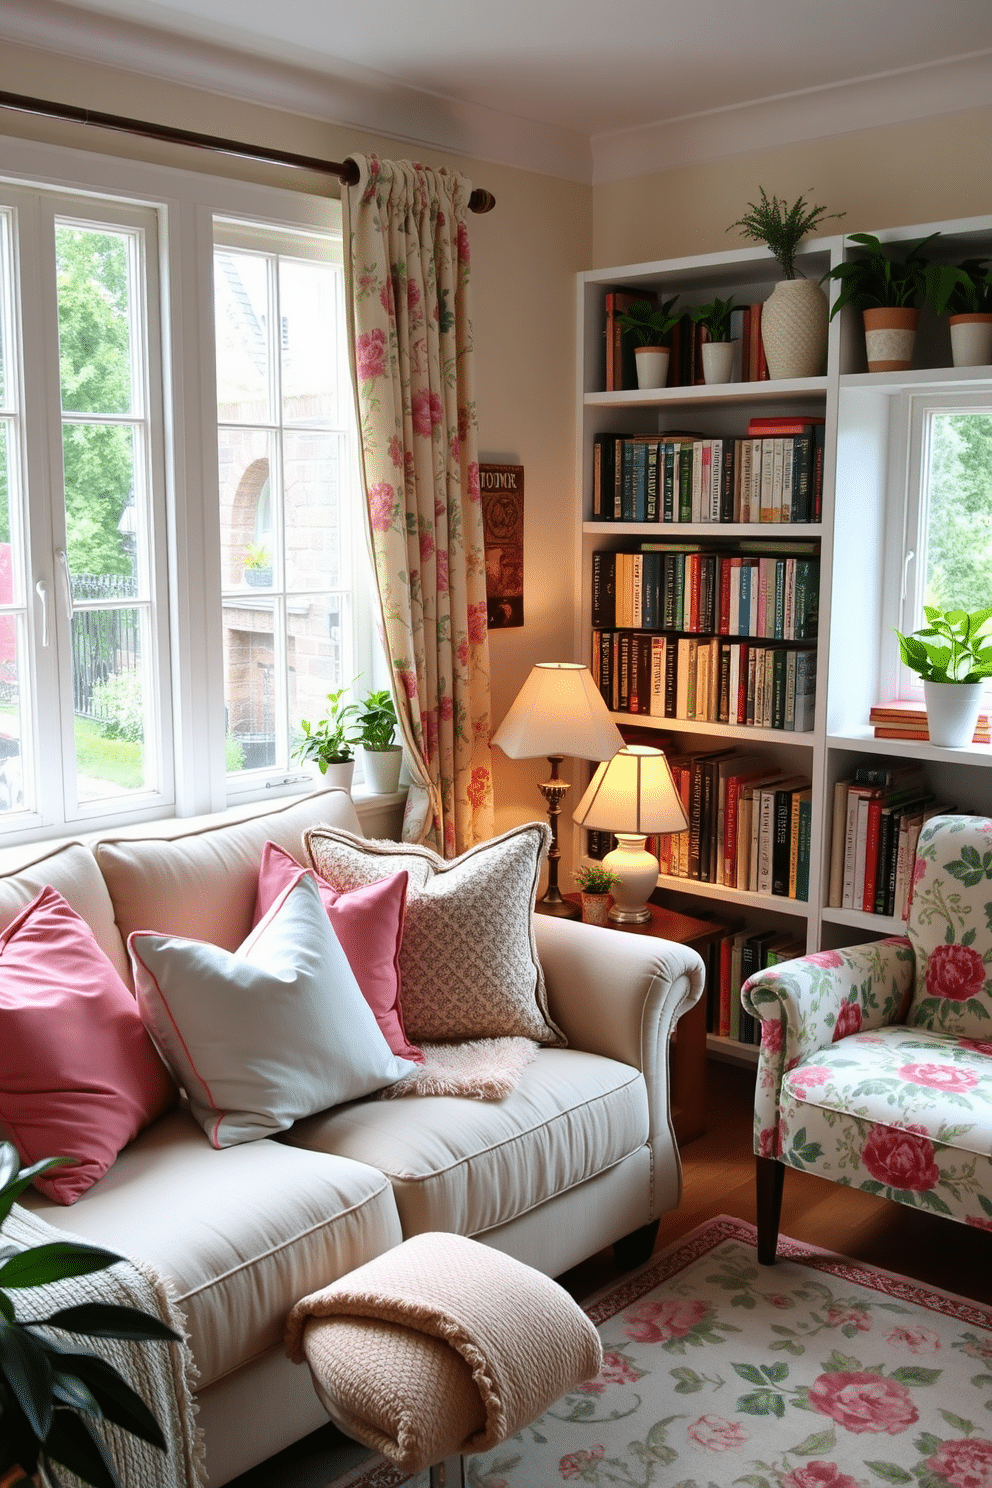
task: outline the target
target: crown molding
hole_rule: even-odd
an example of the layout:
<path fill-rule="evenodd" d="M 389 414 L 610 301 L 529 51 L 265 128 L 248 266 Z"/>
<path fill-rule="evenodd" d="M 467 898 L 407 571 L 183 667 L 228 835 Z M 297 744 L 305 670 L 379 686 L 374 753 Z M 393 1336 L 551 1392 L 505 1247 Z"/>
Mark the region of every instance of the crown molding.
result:
<path fill-rule="evenodd" d="M 913 68 L 790 93 L 750 103 L 660 121 L 651 125 L 592 138 L 593 185 L 646 176 L 714 160 L 812 140 L 992 106 L 992 51 L 985 51 Z"/>
<path fill-rule="evenodd" d="M 384 75 L 337 59 L 327 70 L 310 69 L 277 59 L 258 57 L 207 41 L 192 39 L 49 0 L 1 0 L 0 35 L 6 41 L 71 58 L 93 62 L 226 97 L 386 137 L 421 148 L 425 147 L 587 184 L 591 181 L 591 152 L 588 138 L 556 125 L 523 119 L 401 84 Z M 101 100 L 80 96 L 70 101 L 93 108 Z"/>

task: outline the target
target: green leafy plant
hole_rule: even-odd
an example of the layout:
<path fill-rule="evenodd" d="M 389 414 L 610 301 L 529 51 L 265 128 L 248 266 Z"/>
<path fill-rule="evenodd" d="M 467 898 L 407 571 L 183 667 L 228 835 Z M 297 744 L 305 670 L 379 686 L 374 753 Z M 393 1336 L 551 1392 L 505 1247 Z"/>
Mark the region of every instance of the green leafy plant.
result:
<path fill-rule="evenodd" d="M 927 291 L 929 261 L 924 251 L 940 234 L 936 233 L 905 246 L 903 258 L 894 257 L 885 249 L 878 238 L 868 233 L 850 234 L 848 241 L 863 246 L 865 252 L 829 270 L 821 282 L 830 279 L 837 280 L 842 288 L 831 310 L 831 318 L 848 303 L 860 311 L 876 308 L 900 308 L 910 306 Z M 931 269 L 930 282 L 937 282 Z"/>
<path fill-rule="evenodd" d="M 760 200 L 757 204 L 748 202 L 749 211 L 728 227 L 727 232 L 739 228 L 746 236 L 767 246 L 780 265 L 787 280 L 802 276 L 797 271 L 795 261 L 799 246 L 803 239 L 824 220 L 842 217 L 845 213 L 828 213 L 825 207 L 810 205 L 801 194 L 791 206 L 773 195 L 769 198 L 763 187 L 759 187 Z"/>
<path fill-rule="evenodd" d="M 656 306 L 647 300 L 635 302 L 629 310 L 617 316 L 617 321 L 623 331 L 633 336 L 639 346 L 652 347 L 666 345 L 672 331 L 681 317 L 672 310 L 679 296 L 676 295 Z"/>
<path fill-rule="evenodd" d="M 725 301 L 716 296 L 713 302 L 704 305 L 691 307 L 688 313 L 693 321 L 704 326 L 709 331 L 712 342 L 725 342 L 730 340 L 730 320 L 732 312 L 736 307 L 732 296 Z"/>
<path fill-rule="evenodd" d="M 268 545 L 264 543 L 252 543 L 247 545 L 243 565 L 245 570 L 264 570 L 271 567 L 271 557 Z"/>
<path fill-rule="evenodd" d="M 388 690 L 369 691 L 361 705 L 357 720 L 359 731 L 358 740 L 364 748 L 375 751 L 386 750 L 392 746 L 396 727 L 398 722 L 392 697 Z"/>
<path fill-rule="evenodd" d="M 100 1271 L 123 1259 L 112 1251 L 64 1240 L 22 1249 L 10 1242 L 0 1244 L 0 1478 L 18 1468 L 28 1476 L 42 1469 L 51 1488 L 60 1488 L 55 1465 L 63 1467 L 94 1488 L 121 1488 L 108 1449 L 91 1422 L 106 1420 L 164 1451 L 167 1445 L 152 1412 L 113 1367 L 95 1353 L 58 1339 L 57 1332 L 142 1342 L 178 1340 L 179 1335 L 155 1317 L 128 1307 L 94 1302 L 60 1309 L 37 1321 L 19 1322 L 10 1292 Z M 0 1142 L 0 1231 L 18 1197 L 35 1176 L 70 1159 L 49 1157 L 21 1170 L 15 1146 Z"/>
<path fill-rule="evenodd" d="M 327 694 L 328 711 L 326 716 L 313 725 L 306 719 L 301 719 L 300 726 L 304 736 L 294 751 L 294 757 L 304 761 L 312 760 L 317 763 L 321 774 L 326 774 L 329 763 L 349 763 L 354 757 L 354 746 L 358 741 L 356 737 L 348 735 L 348 720 L 359 711 L 356 704 L 341 702 L 347 690 L 342 688 Z"/>
<path fill-rule="evenodd" d="M 942 683 L 972 683 L 992 676 L 992 637 L 985 634 L 986 627 L 992 615 L 992 608 L 982 609 L 970 613 L 960 609 L 944 611 L 937 607 L 923 606 L 928 625 L 907 636 L 897 631 L 902 662 L 924 679 Z"/>
<path fill-rule="evenodd" d="M 578 868 L 575 873 L 575 881 L 583 892 L 594 894 L 607 894 L 619 880 L 619 875 L 607 868 L 601 862 L 591 865 L 584 865 Z"/>
<path fill-rule="evenodd" d="M 928 269 L 926 296 L 936 315 L 982 314 L 992 312 L 992 260 L 968 259 L 955 265 L 932 263 Z"/>

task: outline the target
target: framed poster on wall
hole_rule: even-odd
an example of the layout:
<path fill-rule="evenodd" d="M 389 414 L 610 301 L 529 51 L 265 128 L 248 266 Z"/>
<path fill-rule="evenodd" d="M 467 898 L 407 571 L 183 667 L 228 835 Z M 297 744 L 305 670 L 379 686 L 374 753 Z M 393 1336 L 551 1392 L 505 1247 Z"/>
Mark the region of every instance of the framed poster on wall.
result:
<path fill-rule="evenodd" d="M 479 463 L 480 489 L 483 512 L 489 629 L 503 629 L 523 626 L 523 523 L 524 467 L 520 465 Z"/>

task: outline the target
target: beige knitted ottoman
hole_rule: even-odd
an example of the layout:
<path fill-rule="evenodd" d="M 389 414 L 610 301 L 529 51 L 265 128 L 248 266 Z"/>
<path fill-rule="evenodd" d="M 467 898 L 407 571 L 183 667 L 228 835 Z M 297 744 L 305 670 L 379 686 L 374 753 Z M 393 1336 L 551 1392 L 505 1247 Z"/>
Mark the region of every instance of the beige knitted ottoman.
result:
<path fill-rule="evenodd" d="M 286 1348 L 291 1360 L 308 1363 L 317 1393 L 336 1426 L 413 1475 L 431 1468 L 431 1483 L 449 1488 L 464 1483 L 462 1454 L 488 1450 L 520 1430 L 569 1389 L 598 1373 L 603 1358 L 598 1334 L 587 1317 L 558 1283 L 495 1249 L 450 1233 L 427 1233 L 412 1238 L 296 1304 L 288 1318 Z"/>

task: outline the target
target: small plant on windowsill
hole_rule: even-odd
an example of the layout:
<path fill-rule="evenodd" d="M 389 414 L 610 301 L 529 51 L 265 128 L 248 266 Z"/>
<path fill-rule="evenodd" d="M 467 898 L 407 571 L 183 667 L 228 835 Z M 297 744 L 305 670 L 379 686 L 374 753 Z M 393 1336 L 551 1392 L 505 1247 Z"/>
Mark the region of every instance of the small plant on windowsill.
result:
<path fill-rule="evenodd" d="M 273 579 L 273 569 L 270 549 L 266 543 L 253 544 L 246 546 L 243 566 L 245 580 L 251 587 L 270 587 Z"/>
<path fill-rule="evenodd" d="M 360 705 L 357 718 L 358 733 L 356 742 L 361 744 L 363 751 L 363 766 L 368 787 L 376 794 L 389 794 L 397 790 L 402 760 L 402 747 L 394 742 L 398 722 L 392 695 L 387 689 L 369 691 Z"/>
<path fill-rule="evenodd" d="M 928 625 L 907 636 L 896 630 L 902 662 L 922 678 L 926 705 L 930 742 L 945 747 L 963 747 L 972 741 L 987 681 L 992 675 L 992 636 L 986 634 L 992 607 L 970 612 L 960 609 L 943 610 L 938 607 L 924 606 L 924 612 Z"/>
<path fill-rule="evenodd" d="M 293 752 L 296 759 L 316 762 L 321 774 L 326 776 L 330 766 L 353 764 L 356 737 L 348 734 L 349 721 L 358 711 L 357 704 L 342 702 L 348 689 L 342 688 L 327 694 L 328 709 L 326 716 L 313 725 L 306 719 L 301 719 L 300 726 L 304 736 Z"/>

